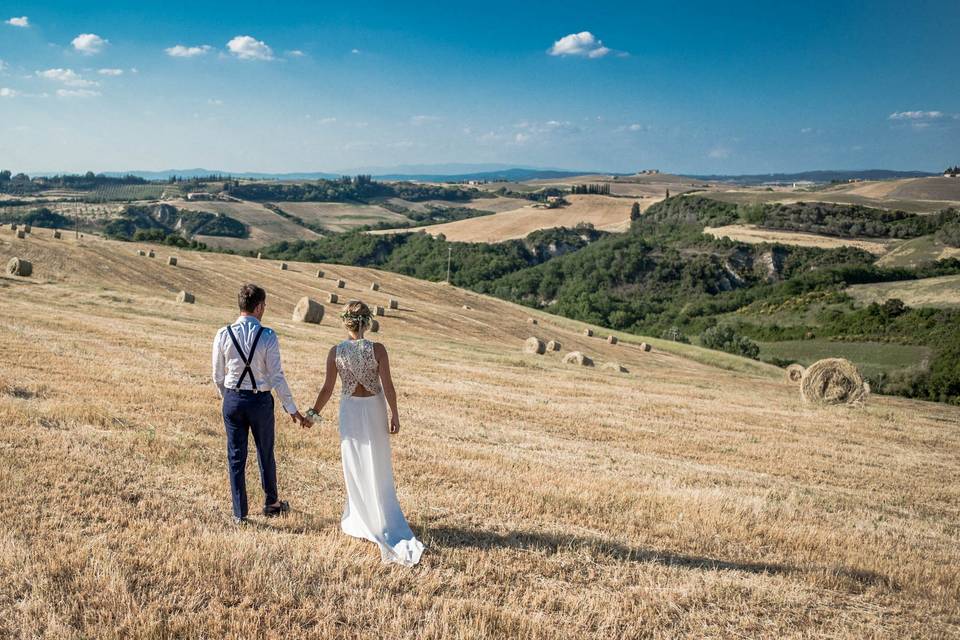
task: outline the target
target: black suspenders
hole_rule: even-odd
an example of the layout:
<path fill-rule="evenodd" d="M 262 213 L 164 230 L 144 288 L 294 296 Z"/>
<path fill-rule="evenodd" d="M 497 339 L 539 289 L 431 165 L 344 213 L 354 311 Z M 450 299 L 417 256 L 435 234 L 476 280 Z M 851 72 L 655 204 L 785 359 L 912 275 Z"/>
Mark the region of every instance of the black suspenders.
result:
<path fill-rule="evenodd" d="M 232 342 L 245 366 L 236 385 L 236 389 L 239 390 L 245 377 L 249 374 L 253 389 L 257 391 L 257 384 L 250 365 L 257 346 L 264 328 L 262 324 L 258 329 L 251 347 L 249 355 L 245 355 L 235 335 L 232 330 L 232 327 L 228 325 L 226 328 Z"/>

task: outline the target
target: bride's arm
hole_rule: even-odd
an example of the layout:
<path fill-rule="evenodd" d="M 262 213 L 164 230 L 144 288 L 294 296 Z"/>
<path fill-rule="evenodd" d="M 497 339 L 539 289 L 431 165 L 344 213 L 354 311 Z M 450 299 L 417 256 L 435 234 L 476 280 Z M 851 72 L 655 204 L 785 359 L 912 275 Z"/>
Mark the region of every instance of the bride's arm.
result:
<path fill-rule="evenodd" d="M 381 381 L 384 395 L 391 412 L 391 417 L 389 431 L 394 434 L 399 432 L 400 426 L 396 392 L 393 384 L 387 352 L 384 346 L 377 342 L 374 347 L 375 352 L 375 356 L 378 362 Z"/>
<path fill-rule="evenodd" d="M 326 362 L 326 370 L 324 382 L 313 407 L 314 411 L 320 413 L 333 394 L 337 377 L 336 354 L 336 347 L 332 347 L 329 351 Z"/>

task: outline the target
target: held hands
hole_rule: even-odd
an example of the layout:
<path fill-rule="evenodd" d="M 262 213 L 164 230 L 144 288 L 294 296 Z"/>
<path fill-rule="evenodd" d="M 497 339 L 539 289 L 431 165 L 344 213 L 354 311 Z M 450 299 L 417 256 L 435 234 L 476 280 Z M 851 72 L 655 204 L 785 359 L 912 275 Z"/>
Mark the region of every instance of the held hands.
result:
<path fill-rule="evenodd" d="M 400 423 L 399 418 L 395 413 L 391 418 L 389 428 L 389 434 L 397 434 L 400 429 Z"/>
<path fill-rule="evenodd" d="M 303 428 L 309 429 L 313 426 L 312 422 L 298 411 L 290 415 L 291 419 L 294 424 L 299 424 Z"/>

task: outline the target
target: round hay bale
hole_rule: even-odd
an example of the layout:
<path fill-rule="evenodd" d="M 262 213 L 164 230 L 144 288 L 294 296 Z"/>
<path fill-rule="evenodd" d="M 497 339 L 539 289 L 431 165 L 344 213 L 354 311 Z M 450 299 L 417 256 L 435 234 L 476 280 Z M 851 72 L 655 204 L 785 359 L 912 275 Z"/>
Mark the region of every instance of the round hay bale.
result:
<path fill-rule="evenodd" d="M 262 259 L 262 253 L 260 252 L 257 253 L 257 258 L 258 260 Z"/>
<path fill-rule="evenodd" d="M 28 234 L 32 233 L 32 225 L 28 224 L 24 224 L 23 231 Z"/>
<path fill-rule="evenodd" d="M 176 299 L 177 303 L 182 303 L 193 304 L 195 301 L 195 296 L 191 293 L 184 291 L 180 291 Z"/>
<path fill-rule="evenodd" d="M 582 366 L 591 367 L 595 365 L 592 359 L 582 353 L 577 351 L 567 353 L 564 357 L 562 361 L 567 364 L 574 364 Z"/>
<path fill-rule="evenodd" d="M 601 365 L 601 369 L 607 370 L 611 370 L 620 373 L 628 373 L 628 369 L 619 363 L 615 362 L 607 362 Z"/>
<path fill-rule="evenodd" d="M 377 316 L 383 316 L 385 315 L 385 311 L 384 307 L 380 306 L 375 306 L 374 310 L 374 314 Z"/>
<path fill-rule="evenodd" d="M 538 325 L 538 320 L 534 318 L 528 318 L 528 323 L 532 325 Z"/>
<path fill-rule="evenodd" d="M 148 257 L 151 258 L 155 258 L 156 253 L 152 250 L 150 250 L 147 254 Z"/>
<path fill-rule="evenodd" d="M 14 231 L 18 230 L 17 229 L 17 224 L 15 223 L 10 223 L 9 228 Z"/>
<path fill-rule="evenodd" d="M 19 239 L 25 239 L 26 237 L 26 233 L 22 230 L 18 230 L 16 233 L 16 237 Z"/>
<path fill-rule="evenodd" d="M 171 266 L 176 266 L 178 261 L 177 257 L 173 256 L 169 256 L 168 259 L 167 264 Z"/>
<path fill-rule="evenodd" d="M 607 339 L 607 342 L 612 345 L 614 345 L 618 343 L 618 339 L 617 337 L 613 335 L 609 335 Z"/>
<path fill-rule="evenodd" d="M 562 345 L 559 341 L 555 340 L 549 340 L 546 345 L 546 349 L 549 351 L 561 351 Z"/>
<path fill-rule="evenodd" d="M 330 293 L 328 296 L 328 302 L 331 303 L 338 303 L 339 299 L 338 295 L 335 293 Z"/>
<path fill-rule="evenodd" d="M 585 329 L 584 328 L 583 335 L 584 335 L 588 337 L 592 337 L 594 334 L 593 330 L 589 328 Z"/>
<path fill-rule="evenodd" d="M 146 255 L 146 252 L 143 250 L 137 250 L 136 255 L 141 257 Z"/>
<path fill-rule="evenodd" d="M 524 348 L 524 352 L 532 354 L 543 355 L 546 351 L 546 345 L 542 340 L 536 337 L 530 337 L 525 341 Z"/>
<path fill-rule="evenodd" d="M 304 296 L 298 302 L 295 307 L 291 318 L 295 321 L 308 323 L 319 324 L 324 316 L 325 309 L 321 304 L 313 300 L 308 297 Z"/>
<path fill-rule="evenodd" d="M 325 274 L 323 270 L 317 270 L 316 275 L 317 278 L 323 278 Z"/>
<path fill-rule="evenodd" d="M 375 282 L 371 282 L 370 289 L 373 291 L 379 291 L 380 287 L 379 283 Z"/>
<path fill-rule="evenodd" d="M 32 263 L 26 260 L 15 257 L 9 260 L 7 264 L 6 270 L 9 275 L 24 277 L 29 277 L 32 273 Z"/>
<path fill-rule="evenodd" d="M 376 319 L 372 319 L 371 321 L 371 325 L 369 330 L 372 332 L 379 332 L 380 327 L 379 323 Z"/>
<path fill-rule="evenodd" d="M 473 308 L 468 305 L 464 304 L 466 305 L 462 305 L 462 309 L 465 310 L 470 310 Z"/>
<path fill-rule="evenodd" d="M 279 266 L 280 270 L 284 270 L 282 271 L 288 270 L 288 264 L 284 262 L 281 262 Z"/>
<path fill-rule="evenodd" d="M 339 288 L 345 288 L 346 284 L 344 280 L 340 279 L 339 278 L 336 282 L 336 287 Z"/>
<path fill-rule="evenodd" d="M 399 302 L 395 299 L 390 299 L 388 303 L 388 305 L 389 309 L 393 310 L 397 310 L 399 307 Z"/>
<path fill-rule="evenodd" d="M 802 378 L 800 388 L 802 398 L 808 402 L 823 405 L 852 404 L 863 402 L 867 394 L 866 386 L 862 377 L 854 364 L 844 358 L 828 358 L 816 362 L 804 371 Z"/>
<path fill-rule="evenodd" d="M 59 230 L 55 230 L 53 234 L 53 238 L 56 239 L 60 239 L 61 237 L 61 233 Z"/>
<path fill-rule="evenodd" d="M 793 384 L 799 384 L 804 376 L 805 369 L 802 365 L 794 363 L 785 368 L 787 381 Z"/>
<path fill-rule="evenodd" d="M 641 342 L 639 346 L 639 347 L 643 352 L 647 352 L 651 351 L 651 347 L 652 346 L 647 343 L 643 342 Z"/>

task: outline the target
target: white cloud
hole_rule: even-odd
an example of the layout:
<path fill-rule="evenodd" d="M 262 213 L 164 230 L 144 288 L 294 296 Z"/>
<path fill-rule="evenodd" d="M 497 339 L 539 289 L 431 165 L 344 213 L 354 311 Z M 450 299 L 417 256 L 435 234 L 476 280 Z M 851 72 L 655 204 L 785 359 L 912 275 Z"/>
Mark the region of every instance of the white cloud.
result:
<path fill-rule="evenodd" d="M 16 90 L 4 87 L 0 87 L 0 98 L 10 98 L 19 96 L 20 92 Z"/>
<path fill-rule="evenodd" d="M 294 49 L 296 50 L 291 50 L 287 52 L 287 55 L 291 57 L 297 57 L 295 58 L 303 57 L 306 55 L 302 50 Z"/>
<path fill-rule="evenodd" d="M 590 58 L 601 58 L 615 51 L 603 45 L 602 41 L 588 31 L 573 33 L 558 39 L 548 51 L 549 55 L 556 56 L 578 56 Z"/>
<path fill-rule="evenodd" d="M 97 86 L 96 82 L 90 81 L 83 78 L 71 69 L 57 68 L 53 68 L 42 71 L 37 71 L 36 75 L 42 78 L 58 82 L 70 87 L 82 87 Z"/>
<path fill-rule="evenodd" d="M 243 36 L 236 36 L 227 43 L 227 47 L 230 52 L 238 58 L 242 60 L 273 60 L 274 58 L 272 49 L 265 42 L 257 40 L 251 36 L 245 35 Z"/>
<path fill-rule="evenodd" d="M 102 38 L 95 34 L 90 33 L 79 35 L 72 40 L 72 44 L 75 50 L 84 55 L 93 55 L 101 52 L 109 41 Z"/>
<path fill-rule="evenodd" d="M 529 140 L 531 136 L 527 134 L 520 132 L 514 136 L 514 142 L 518 144 L 523 144 Z"/>
<path fill-rule="evenodd" d="M 335 117 L 326 117 L 319 119 L 318 122 L 323 125 L 333 124 L 337 122 L 337 118 Z"/>
<path fill-rule="evenodd" d="M 707 156 L 712 159 L 725 159 L 729 158 L 731 154 L 730 150 L 724 147 L 715 147 L 708 152 Z"/>
<path fill-rule="evenodd" d="M 914 111 L 909 111 L 895 112 L 889 115 L 888 119 L 893 120 L 906 120 L 910 121 L 925 120 L 935 120 L 943 118 L 945 114 L 940 111 L 927 111 L 918 110 Z"/>
<path fill-rule="evenodd" d="M 65 98 L 76 97 L 82 98 L 89 97 L 94 97 L 102 95 L 99 91 L 84 89 L 60 89 L 56 91 L 56 96 Z"/>
<path fill-rule="evenodd" d="M 7 65 L 1 58 L 0 60 L 0 73 L 3 73 L 7 67 Z"/>
<path fill-rule="evenodd" d="M 30 26 L 29 20 L 27 16 L 23 16 L 19 17 L 12 17 L 4 22 L 7 24 L 13 26 L 22 28 L 26 28 Z"/>
<path fill-rule="evenodd" d="M 212 47 L 208 45 L 190 46 L 178 44 L 163 50 L 169 57 L 176 57 L 189 58 L 204 55 L 210 51 Z"/>
<path fill-rule="evenodd" d="M 123 75 L 124 72 L 123 69 L 115 68 L 102 68 L 98 70 L 98 74 L 106 76 L 110 76 L 114 77 Z"/>
<path fill-rule="evenodd" d="M 436 116 L 424 115 L 416 115 L 410 118 L 411 124 L 418 126 L 426 124 L 434 123 L 440 120 L 440 118 Z"/>
<path fill-rule="evenodd" d="M 354 47 L 351 51 L 351 54 L 360 54 L 361 52 L 359 49 L 355 48 Z"/>
<path fill-rule="evenodd" d="M 627 126 L 627 129 L 634 132 L 639 131 L 643 131 L 647 129 L 646 126 L 638 123 L 634 123 Z"/>
<path fill-rule="evenodd" d="M 807 134 L 812 133 L 813 129 L 809 127 L 805 127 L 800 129 L 800 133 L 803 134 Z"/>
<path fill-rule="evenodd" d="M 219 99 L 214 99 L 212 98 L 207 100 L 207 104 L 213 106 L 221 106 L 224 104 L 223 100 Z"/>

